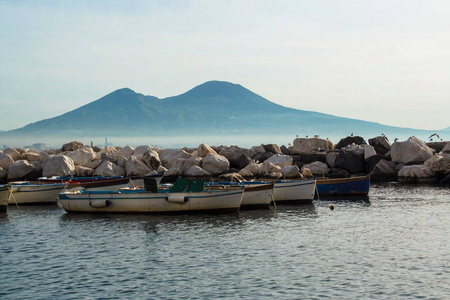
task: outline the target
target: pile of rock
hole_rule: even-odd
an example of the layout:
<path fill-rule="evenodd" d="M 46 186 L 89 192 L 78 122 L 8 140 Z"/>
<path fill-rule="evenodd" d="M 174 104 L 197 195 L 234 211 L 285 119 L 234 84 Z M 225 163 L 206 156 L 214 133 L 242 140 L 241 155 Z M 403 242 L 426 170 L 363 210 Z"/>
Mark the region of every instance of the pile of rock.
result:
<path fill-rule="evenodd" d="M 350 136 L 340 140 L 335 146 L 331 141 L 318 138 L 295 138 L 292 146 L 286 147 L 273 144 L 256 146 L 247 149 L 236 146 L 228 146 L 211 147 L 203 143 L 195 149 L 161 149 L 148 146 L 129 147 L 113 147 L 107 146 L 103 149 L 86 146 L 79 142 L 72 142 L 64 145 L 60 150 L 41 151 L 18 148 L 0 151 L 0 178 L 10 181 L 17 180 L 34 180 L 42 176 L 48 177 L 55 176 L 136 176 L 165 171 L 165 180 L 171 181 L 181 175 L 190 178 L 203 178 L 227 180 L 238 180 L 258 178 L 267 178 L 276 179 L 280 178 L 293 179 L 316 176 L 335 178 L 370 174 L 373 181 L 436 182 L 448 183 L 450 171 L 450 143 L 438 143 L 428 144 L 413 137 L 403 142 L 395 142 L 391 144 L 385 136 L 379 136 L 367 141 L 358 136 Z"/>

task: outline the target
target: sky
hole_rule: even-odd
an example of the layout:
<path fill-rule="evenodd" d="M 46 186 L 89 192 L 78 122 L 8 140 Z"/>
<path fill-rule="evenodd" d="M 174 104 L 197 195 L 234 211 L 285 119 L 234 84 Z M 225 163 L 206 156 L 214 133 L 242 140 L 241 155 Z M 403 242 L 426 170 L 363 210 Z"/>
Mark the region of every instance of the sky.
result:
<path fill-rule="evenodd" d="M 441 0 L 432 1 L 292 0 L 275 1 L 231 0 L 95 1 L 56 1 L 0 0 L 0 130 L 15 129 L 40 120 L 54 117 L 96 100 L 118 89 L 127 87 L 139 93 L 163 98 L 181 94 L 209 80 L 221 80 L 239 84 L 271 101 L 284 106 L 402 127 L 436 130 L 450 127 L 450 2 Z"/>

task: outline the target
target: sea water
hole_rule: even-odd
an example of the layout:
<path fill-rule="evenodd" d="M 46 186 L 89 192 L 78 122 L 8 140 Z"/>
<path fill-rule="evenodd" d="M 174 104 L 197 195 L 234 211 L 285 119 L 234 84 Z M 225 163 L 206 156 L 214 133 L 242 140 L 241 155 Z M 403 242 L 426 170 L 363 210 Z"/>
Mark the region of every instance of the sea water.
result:
<path fill-rule="evenodd" d="M 336 201 L 317 200 L 311 205 L 279 205 L 268 210 L 243 211 L 231 214 L 164 215 L 90 214 L 67 214 L 59 206 L 10 206 L 8 214 L 0 216 L 0 299 L 284 299 L 315 299 L 326 298 L 349 299 L 396 299 L 401 298 L 450 299 L 450 188 L 384 184 L 372 186 L 368 200 Z"/>

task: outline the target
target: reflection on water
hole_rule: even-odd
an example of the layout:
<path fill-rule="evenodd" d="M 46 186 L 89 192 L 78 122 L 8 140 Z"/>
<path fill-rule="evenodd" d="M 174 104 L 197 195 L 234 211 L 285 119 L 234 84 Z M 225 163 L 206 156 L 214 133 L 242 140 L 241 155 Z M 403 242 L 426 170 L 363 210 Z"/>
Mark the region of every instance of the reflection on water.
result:
<path fill-rule="evenodd" d="M 0 216 L 2 267 L 0 271 L 0 299 L 32 298 L 37 299 L 61 298 L 68 299 L 154 299 L 192 298 L 197 299 L 226 298 L 272 299 L 325 298 L 426 298 L 449 299 L 450 261 L 449 188 L 410 187 L 397 185 L 380 185 L 373 188 L 368 199 L 317 200 L 311 205 L 281 205 L 269 209 L 243 211 L 231 214 L 159 215 L 131 214 L 68 214 L 58 206 L 37 206 L 9 207 L 9 213 Z"/>

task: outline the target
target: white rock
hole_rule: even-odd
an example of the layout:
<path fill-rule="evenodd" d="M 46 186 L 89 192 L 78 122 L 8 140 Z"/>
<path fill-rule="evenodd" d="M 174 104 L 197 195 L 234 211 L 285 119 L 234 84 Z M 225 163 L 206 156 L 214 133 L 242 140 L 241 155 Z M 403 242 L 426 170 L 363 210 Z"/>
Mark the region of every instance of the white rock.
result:
<path fill-rule="evenodd" d="M 167 170 L 165 167 L 161 166 L 159 166 L 156 171 L 158 172 L 156 173 L 160 173 L 168 171 Z"/>
<path fill-rule="evenodd" d="M 140 154 L 144 155 L 146 152 L 151 151 L 154 149 L 150 146 L 146 145 L 141 145 L 143 146 L 139 146 L 135 148 L 133 156 L 134 155 L 136 156 Z"/>
<path fill-rule="evenodd" d="M 117 161 L 117 165 L 123 168 L 125 168 L 126 162 L 127 162 L 127 158 L 123 156 L 120 156 Z"/>
<path fill-rule="evenodd" d="M 213 154 L 217 154 L 217 152 L 211 148 L 211 147 L 204 143 L 201 143 L 197 149 L 197 155 L 202 157 L 206 157 L 208 155 L 212 153 Z"/>
<path fill-rule="evenodd" d="M 249 164 L 240 171 L 239 174 L 243 176 L 249 176 L 260 177 L 262 174 L 261 169 L 262 163 L 258 164 L 254 162 L 252 162 Z"/>
<path fill-rule="evenodd" d="M 184 174 L 184 175 L 189 176 L 209 176 L 212 174 L 198 166 L 193 166 L 187 170 Z"/>
<path fill-rule="evenodd" d="M 8 170 L 9 166 L 13 163 L 14 163 L 14 159 L 9 155 L 5 153 L 0 153 L 0 167 L 4 169 L 4 170 Z"/>
<path fill-rule="evenodd" d="M 103 150 L 101 151 L 104 153 L 111 154 L 113 154 L 119 151 L 115 148 L 110 146 L 105 146 Z"/>
<path fill-rule="evenodd" d="M 3 153 L 7 154 L 15 161 L 23 159 L 23 158 L 20 152 L 15 149 L 11 148 L 8 148 L 4 150 Z"/>
<path fill-rule="evenodd" d="M 293 165 L 291 166 L 287 166 L 282 168 L 281 172 L 283 177 L 288 178 L 295 178 L 300 177 L 300 170 L 297 165 Z"/>
<path fill-rule="evenodd" d="M 67 156 L 73 159 L 75 165 L 84 165 L 95 159 L 96 155 L 92 148 L 88 147 L 82 147 L 84 148 L 79 148 L 74 151 L 68 153 Z"/>
<path fill-rule="evenodd" d="M 313 177 L 313 175 L 309 169 L 304 167 L 302 167 L 302 175 L 307 178 L 309 178 Z"/>
<path fill-rule="evenodd" d="M 42 151 L 39 153 L 40 157 L 40 161 L 44 162 L 50 155 L 47 153 L 43 151 Z"/>
<path fill-rule="evenodd" d="M 434 162 L 443 158 L 443 155 L 439 154 L 434 154 L 434 155 L 425 161 L 423 165 L 426 167 L 431 167 Z"/>
<path fill-rule="evenodd" d="M 125 176 L 126 172 L 125 169 L 113 163 L 108 161 L 104 161 L 96 168 L 93 174 L 93 176 L 116 177 L 114 176 Z"/>
<path fill-rule="evenodd" d="M 60 176 L 71 176 L 75 175 L 75 165 L 73 159 L 67 156 L 63 155 L 52 155 L 48 158 L 47 158 L 43 164 L 43 177 Z"/>
<path fill-rule="evenodd" d="M 261 165 L 260 169 L 261 173 L 266 176 L 268 176 L 272 173 L 279 173 L 281 174 L 282 169 L 281 167 L 270 162 L 263 161 L 265 162 Z"/>
<path fill-rule="evenodd" d="M 400 177 L 411 177 L 424 178 L 436 176 L 435 175 L 431 168 L 426 167 L 422 165 L 411 165 L 409 166 L 403 166 L 399 172 L 398 175 Z"/>
<path fill-rule="evenodd" d="M 19 179 L 24 177 L 35 170 L 35 167 L 29 162 L 25 160 L 19 160 L 10 164 L 8 170 L 8 180 L 10 180 Z"/>
<path fill-rule="evenodd" d="M 391 147 L 391 153 L 392 161 L 398 163 L 402 163 L 406 164 L 411 163 L 422 163 L 428 159 L 433 155 L 433 150 L 427 146 L 425 142 L 421 141 L 413 136 L 408 139 L 407 141 L 403 142 L 394 142 Z"/>
<path fill-rule="evenodd" d="M 191 156 L 191 157 L 184 159 L 180 159 L 181 164 L 182 162 L 180 169 L 183 173 L 185 172 L 193 166 L 201 166 L 203 158 L 204 157 L 196 156 Z"/>
<path fill-rule="evenodd" d="M 123 155 L 123 156 L 127 158 L 133 155 L 135 149 L 132 147 L 127 145 L 127 146 L 124 147 L 117 152 L 121 154 Z"/>
<path fill-rule="evenodd" d="M 172 168 L 178 158 L 187 158 L 191 155 L 189 153 L 182 149 L 164 149 L 159 152 L 159 156 L 160 160 L 164 167 L 168 169 Z"/>
<path fill-rule="evenodd" d="M 127 176 L 140 176 L 145 175 L 152 171 L 142 160 L 140 160 L 133 156 L 130 156 L 126 161 L 125 168 Z"/>
<path fill-rule="evenodd" d="M 223 156 L 218 154 L 211 153 L 206 156 L 203 159 L 201 164 L 201 168 L 213 175 L 217 175 L 222 174 L 229 170 L 230 164 L 228 160 Z"/>
<path fill-rule="evenodd" d="M 331 150 L 335 147 L 331 141 L 318 138 L 296 138 L 293 142 L 293 146 L 289 148 L 290 152 L 292 155 L 299 154 L 308 154 L 315 151 L 326 151 Z"/>
<path fill-rule="evenodd" d="M 318 161 L 308 164 L 305 164 L 302 168 L 302 170 L 306 168 L 307 169 L 314 175 L 327 175 L 329 172 L 328 165 L 325 163 Z"/>
<path fill-rule="evenodd" d="M 293 162 L 293 158 L 290 156 L 277 154 L 270 157 L 262 163 L 271 163 L 278 166 L 282 168 L 287 166 L 291 166 Z"/>

